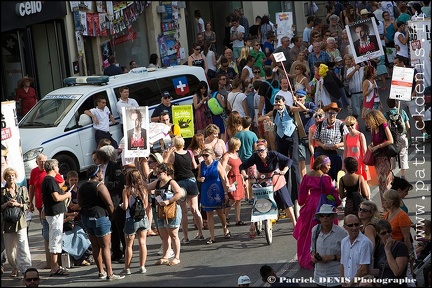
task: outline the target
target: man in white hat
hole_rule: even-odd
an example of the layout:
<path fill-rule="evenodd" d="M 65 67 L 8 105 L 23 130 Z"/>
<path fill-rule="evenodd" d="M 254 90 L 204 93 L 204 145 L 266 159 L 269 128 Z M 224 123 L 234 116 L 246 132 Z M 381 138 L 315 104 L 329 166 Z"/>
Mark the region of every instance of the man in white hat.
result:
<path fill-rule="evenodd" d="M 332 278 L 335 280 L 340 276 L 340 264 L 341 240 L 347 236 L 347 232 L 341 227 L 333 223 L 333 219 L 337 219 L 337 214 L 335 211 L 334 207 L 328 204 L 323 204 L 320 209 L 315 215 L 316 219 L 321 223 L 312 228 L 311 254 L 313 255 L 312 262 L 315 263 L 314 274 L 314 280 L 317 285 L 330 287 L 341 285 L 337 281 L 331 282 Z"/>

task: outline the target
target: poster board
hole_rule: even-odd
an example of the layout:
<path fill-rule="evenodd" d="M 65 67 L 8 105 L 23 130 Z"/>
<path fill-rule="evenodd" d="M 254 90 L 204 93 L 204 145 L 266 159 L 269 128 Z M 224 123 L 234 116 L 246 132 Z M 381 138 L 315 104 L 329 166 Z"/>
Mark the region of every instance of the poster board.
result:
<path fill-rule="evenodd" d="M 185 138 L 192 138 L 194 135 L 194 120 L 193 116 L 194 114 L 192 105 L 173 105 L 172 108 L 172 122 L 173 124 L 177 124 L 180 128 L 182 137 Z"/>
<path fill-rule="evenodd" d="M 294 36 L 295 26 L 293 23 L 293 12 L 280 12 L 275 14 L 275 16 L 277 27 L 276 33 L 278 42 L 277 40 L 276 48 L 280 46 L 281 46 L 281 41 L 280 41 L 283 36 L 288 36 L 290 40 Z"/>
<path fill-rule="evenodd" d="M 415 68 L 418 73 L 422 73 L 422 79 L 424 82 L 424 87 L 428 87 L 431 86 L 431 41 L 430 34 L 431 24 L 431 20 L 429 17 L 428 19 L 422 20 L 409 21 L 407 22 L 409 29 L 409 35 L 410 39 L 409 44 L 409 48 L 411 60 L 411 67 Z"/>
<path fill-rule="evenodd" d="M 402 101 L 411 101 L 412 86 L 414 75 L 414 68 L 397 67 L 393 67 L 393 72 L 391 81 L 391 85 L 389 97 L 390 99 L 394 99 Z"/>
<path fill-rule="evenodd" d="M 353 23 L 349 25 L 346 25 L 346 30 L 348 33 L 349 45 L 355 49 L 350 49 L 353 53 L 354 59 L 356 64 L 372 59 L 377 58 L 385 54 L 381 43 L 376 22 L 372 18 L 368 18 Z"/>
<path fill-rule="evenodd" d="M 149 114 L 147 105 L 143 107 L 122 107 L 123 126 L 124 140 L 125 158 L 140 157 L 147 157 L 150 153 L 150 147 L 148 134 L 149 128 L 149 122 L 146 120 L 149 118 L 148 114 Z"/>

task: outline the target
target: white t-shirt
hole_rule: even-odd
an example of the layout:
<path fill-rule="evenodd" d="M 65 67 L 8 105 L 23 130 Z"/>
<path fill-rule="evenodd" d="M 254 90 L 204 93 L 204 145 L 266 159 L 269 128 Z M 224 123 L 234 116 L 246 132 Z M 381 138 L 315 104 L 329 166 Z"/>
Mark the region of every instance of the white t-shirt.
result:
<path fill-rule="evenodd" d="M 362 82 L 364 71 L 363 67 L 360 67 L 360 69 L 354 73 L 354 75 L 348 80 L 349 90 L 350 93 L 362 92 Z M 346 72 L 347 75 L 351 73 L 354 69 L 355 71 L 355 66 L 348 68 Z"/>
<path fill-rule="evenodd" d="M 236 37 L 237 37 L 237 34 L 241 33 L 243 33 L 244 36 L 245 30 L 245 29 L 242 25 L 238 25 L 238 27 L 237 28 L 233 26 L 230 30 L 230 34 L 233 35 L 233 33 L 236 33 L 236 35 L 233 36 Z M 244 40 L 237 40 L 237 39 L 233 41 L 233 48 L 235 47 L 239 48 L 240 47 L 244 47 Z M 237 32 L 235 32 L 235 29 L 237 29 Z"/>
<path fill-rule="evenodd" d="M 132 98 L 128 98 L 127 101 L 128 102 L 124 101 L 120 98 L 116 104 L 116 108 L 118 113 L 120 117 L 120 124 L 123 124 L 123 118 L 122 111 L 122 107 L 139 107 L 139 106 L 138 102 L 134 99 Z"/>
<path fill-rule="evenodd" d="M 204 57 L 206 57 L 207 67 L 210 70 L 217 71 L 217 69 L 215 65 L 213 63 L 213 58 L 214 52 L 210 50 L 208 50 L 208 52 L 206 56 Z M 203 56 L 204 56 L 204 52 L 201 52 Z"/>
<path fill-rule="evenodd" d="M 292 93 L 289 91 L 284 91 L 280 90 L 276 95 L 276 96 L 278 95 L 283 96 L 285 100 L 285 104 L 289 106 L 293 106 L 293 102 Z"/>
<path fill-rule="evenodd" d="M 111 114 L 109 108 L 105 106 L 103 111 L 98 108 L 94 108 L 90 109 L 90 112 L 94 115 L 95 115 L 99 123 L 96 125 L 94 122 L 93 125 L 94 129 L 103 131 L 108 132 L 109 132 L 109 128 L 110 116 Z"/>
<path fill-rule="evenodd" d="M 204 20 L 201 18 L 199 18 L 197 22 L 197 29 L 198 33 L 203 33 L 205 31 L 205 27 Z M 202 28 L 202 29 L 200 28 L 201 26 Z"/>
<path fill-rule="evenodd" d="M 230 92 L 228 95 L 227 101 L 229 101 L 231 105 L 232 111 L 236 111 L 241 115 L 239 116 L 244 117 L 247 115 L 246 114 L 243 107 L 243 99 L 244 101 L 247 97 L 244 93 L 240 92 Z"/>

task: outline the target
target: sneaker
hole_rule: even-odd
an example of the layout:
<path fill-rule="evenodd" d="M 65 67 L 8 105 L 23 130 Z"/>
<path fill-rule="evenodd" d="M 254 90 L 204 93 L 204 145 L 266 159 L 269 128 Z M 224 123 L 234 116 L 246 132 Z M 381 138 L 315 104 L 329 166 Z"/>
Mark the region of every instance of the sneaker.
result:
<path fill-rule="evenodd" d="M 190 242 L 191 241 L 187 238 L 183 238 L 181 241 L 181 244 L 189 244 Z"/>
<path fill-rule="evenodd" d="M 196 235 L 193 239 L 194 240 L 200 240 L 201 241 L 205 239 L 203 235 L 199 236 L 200 235 Z"/>
<path fill-rule="evenodd" d="M 107 273 L 104 271 L 103 273 L 99 273 L 98 275 L 99 279 L 106 279 L 107 277 Z"/>
<path fill-rule="evenodd" d="M 139 268 L 139 272 L 142 274 L 145 274 L 147 271 L 145 267 L 146 266 L 142 266 Z"/>
<path fill-rule="evenodd" d="M 125 277 L 125 275 L 121 275 L 113 274 L 110 276 L 106 276 L 106 278 L 108 281 L 117 280 L 124 279 Z"/>
<path fill-rule="evenodd" d="M 122 275 L 131 275 L 131 271 L 130 268 L 126 268 L 128 269 L 124 269 L 119 273 Z"/>
<path fill-rule="evenodd" d="M 174 249 L 170 249 L 169 255 L 168 258 L 172 258 L 176 255 L 175 254 L 173 250 Z"/>
<path fill-rule="evenodd" d="M 162 245 L 160 249 L 157 253 L 157 255 L 162 256 L 163 254 L 163 250 Z"/>

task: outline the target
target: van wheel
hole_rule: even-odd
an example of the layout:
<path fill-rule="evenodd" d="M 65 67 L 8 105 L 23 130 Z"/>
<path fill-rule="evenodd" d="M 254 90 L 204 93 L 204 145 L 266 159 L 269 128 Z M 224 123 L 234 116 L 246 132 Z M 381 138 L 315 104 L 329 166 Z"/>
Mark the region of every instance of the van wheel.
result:
<path fill-rule="evenodd" d="M 54 156 L 54 159 L 58 160 L 59 164 L 59 172 L 65 179 L 68 172 L 74 170 L 72 171 L 77 171 L 79 174 L 78 166 L 74 159 L 71 157 L 67 155 L 58 155 Z"/>

